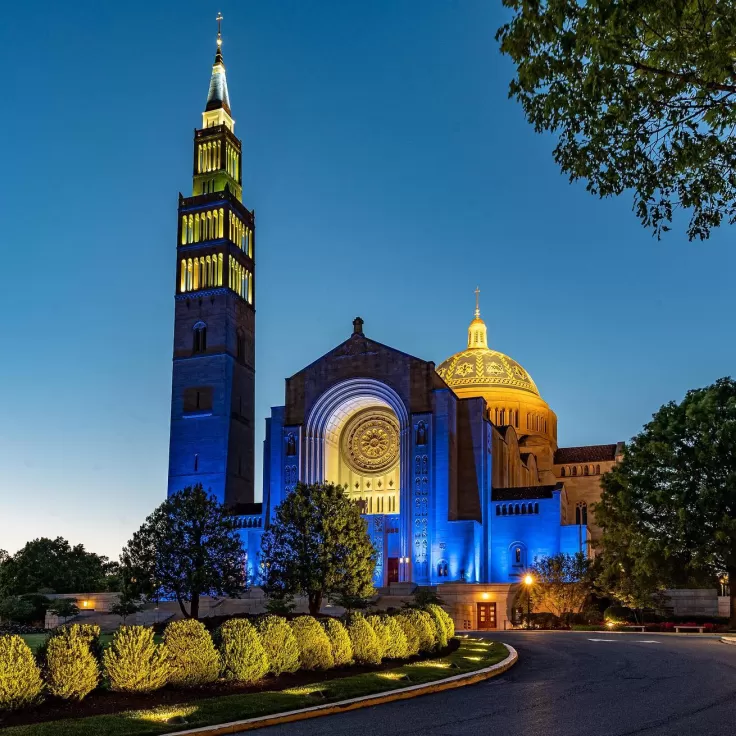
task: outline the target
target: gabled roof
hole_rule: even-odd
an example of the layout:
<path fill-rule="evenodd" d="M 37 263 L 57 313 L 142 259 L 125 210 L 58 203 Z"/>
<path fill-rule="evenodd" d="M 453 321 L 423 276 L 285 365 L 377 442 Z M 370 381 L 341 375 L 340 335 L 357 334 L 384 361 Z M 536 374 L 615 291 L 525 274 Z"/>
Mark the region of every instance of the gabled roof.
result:
<path fill-rule="evenodd" d="M 584 446 L 564 448 L 560 448 L 555 452 L 554 461 L 555 464 L 565 464 L 608 461 L 615 461 L 618 444 L 608 444 L 604 445 Z"/>
<path fill-rule="evenodd" d="M 531 499 L 546 499 L 553 498 L 553 491 L 560 491 L 563 487 L 564 483 L 559 483 L 552 485 L 544 485 L 520 487 L 508 488 L 492 488 L 492 501 L 513 501 Z"/>

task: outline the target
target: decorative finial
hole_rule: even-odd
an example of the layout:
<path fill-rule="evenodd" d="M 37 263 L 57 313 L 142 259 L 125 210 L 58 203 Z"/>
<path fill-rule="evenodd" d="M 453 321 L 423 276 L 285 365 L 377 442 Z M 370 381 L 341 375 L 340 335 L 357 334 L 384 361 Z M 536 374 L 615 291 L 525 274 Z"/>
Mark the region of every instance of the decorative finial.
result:
<path fill-rule="evenodd" d="M 475 314 L 475 318 L 479 318 L 480 316 L 479 303 L 479 297 L 480 291 L 479 287 L 476 287 L 475 291 L 476 301 Z"/>
<path fill-rule="evenodd" d="M 360 317 L 356 317 L 353 321 L 353 335 L 363 335 L 363 328 L 364 320 Z"/>
<path fill-rule="evenodd" d="M 221 22 L 223 19 L 221 12 L 218 12 L 218 14 L 216 18 L 218 25 L 218 32 L 217 43 L 218 47 L 220 47 L 222 43 L 221 34 Z"/>

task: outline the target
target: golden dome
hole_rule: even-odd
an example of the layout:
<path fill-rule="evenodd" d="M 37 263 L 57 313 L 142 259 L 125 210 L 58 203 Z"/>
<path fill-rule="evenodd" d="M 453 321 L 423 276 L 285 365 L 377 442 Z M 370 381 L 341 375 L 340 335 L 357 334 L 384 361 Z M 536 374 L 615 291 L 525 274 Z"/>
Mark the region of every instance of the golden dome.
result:
<path fill-rule="evenodd" d="M 521 365 L 503 353 L 487 348 L 487 327 L 481 318 L 477 298 L 480 291 L 476 290 L 476 305 L 475 316 L 468 329 L 468 342 L 467 349 L 448 358 L 437 367 L 436 371 L 452 389 L 482 389 L 492 387 L 523 390 L 540 397 L 539 392 L 533 380 Z"/>

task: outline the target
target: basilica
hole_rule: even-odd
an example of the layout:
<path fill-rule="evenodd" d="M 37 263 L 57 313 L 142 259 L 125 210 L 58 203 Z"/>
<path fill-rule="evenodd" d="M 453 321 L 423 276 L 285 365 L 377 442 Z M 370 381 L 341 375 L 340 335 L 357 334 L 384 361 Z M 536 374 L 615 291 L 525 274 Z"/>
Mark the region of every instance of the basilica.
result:
<path fill-rule="evenodd" d="M 169 481 L 169 494 L 201 482 L 236 514 L 248 555 L 249 580 L 257 585 L 261 537 L 280 503 L 299 481 L 339 483 L 360 508 L 377 554 L 374 585 L 386 593 L 409 591 L 415 586 L 437 586 L 460 628 L 493 628 L 505 625 L 517 587 L 533 560 L 560 552 L 593 554 L 599 533 L 591 507 L 600 495 L 600 477 L 619 460 L 623 444 L 560 448 L 557 442 L 557 417 L 524 367 L 490 346 L 477 297 L 464 348 L 437 365 L 367 336 L 362 318 L 355 318 L 346 340 L 289 378 L 282 405 L 273 407 L 265 425 L 262 502 L 255 502 L 254 478 L 256 250 L 254 213 L 243 203 L 241 141 L 235 135 L 219 34 L 202 126 L 194 132 L 193 195 L 179 198 Z"/>

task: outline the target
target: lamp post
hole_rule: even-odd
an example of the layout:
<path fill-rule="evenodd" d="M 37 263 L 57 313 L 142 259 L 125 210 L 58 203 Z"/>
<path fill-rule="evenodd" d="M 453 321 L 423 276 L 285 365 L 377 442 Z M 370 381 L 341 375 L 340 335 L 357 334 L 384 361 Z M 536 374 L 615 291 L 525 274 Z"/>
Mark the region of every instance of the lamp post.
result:
<path fill-rule="evenodd" d="M 534 581 L 533 577 L 528 573 L 524 578 L 524 582 L 526 586 L 527 596 L 527 629 L 530 628 L 530 592 L 531 586 Z"/>

